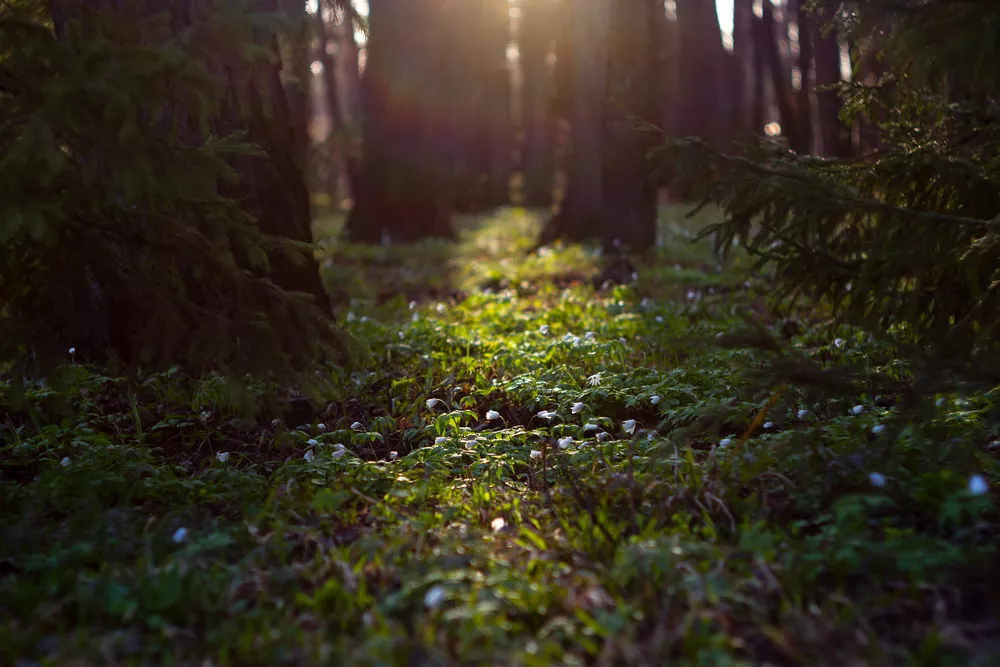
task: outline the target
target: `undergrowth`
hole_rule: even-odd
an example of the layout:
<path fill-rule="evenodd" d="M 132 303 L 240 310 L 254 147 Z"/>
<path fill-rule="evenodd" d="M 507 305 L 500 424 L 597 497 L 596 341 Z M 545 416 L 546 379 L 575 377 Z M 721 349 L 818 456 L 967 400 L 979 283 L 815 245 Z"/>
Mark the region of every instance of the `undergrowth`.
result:
<path fill-rule="evenodd" d="M 761 353 L 720 346 L 719 335 L 739 327 L 741 307 L 795 348 L 823 365 L 850 361 L 892 371 L 893 351 L 859 331 L 829 329 L 820 308 L 779 320 L 763 305 L 769 284 L 736 255 L 723 267 L 684 228 L 664 223 L 664 245 L 625 280 L 591 284 L 606 259 L 581 246 L 534 248 L 539 220 L 522 211 L 470 223 L 459 243 L 363 249 L 330 241 L 322 250 L 327 281 L 346 291 L 342 323 L 371 347 L 378 364 L 351 372 L 316 369 L 325 402 L 317 407 L 291 391 L 219 377 L 186 377 L 177 371 L 128 381 L 67 358 L 59 384 L 28 383 L 27 409 L 6 414 L 0 463 L 0 663 L 19 665 L 458 665 L 991 665 L 1000 663 L 997 478 L 1000 474 L 996 396 L 938 396 L 938 415 L 924 424 L 899 424 L 892 396 L 863 395 L 836 401 L 798 390 L 756 386 Z"/>

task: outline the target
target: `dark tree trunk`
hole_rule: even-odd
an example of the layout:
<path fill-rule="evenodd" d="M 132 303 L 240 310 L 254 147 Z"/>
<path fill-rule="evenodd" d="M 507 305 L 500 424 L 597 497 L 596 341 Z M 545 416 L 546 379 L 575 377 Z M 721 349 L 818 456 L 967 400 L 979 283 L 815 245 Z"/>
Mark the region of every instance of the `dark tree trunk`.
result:
<path fill-rule="evenodd" d="M 851 150 L 850 127 L 840 120 L 839 115 L 843 105 L 838 92 L 834 90 L 824 90 L 824 87 L 835 86 L 841 82 L 841 48 L 836 32 L 823 33 L 819 21 L 814 19 L 813 28 L 815 52 L 816 80 L 819 122 L 823 147 L 822 154 L 832 157 L 849 157 Z"/>
<path fill-rule="evenodd" d="M 609 0 L 577 0 L 568 11 L 568 43 L 562 51 L 565 57 L 569 91 L 563 89 L 564 100 L 568 102 L 572 144 L 566 170 L 567 186 L 558 212 L 547 224 L 542 237 L 543 243 L 559 238 L 581 240 L 600 237 L 604 226 L 603 170 L 602 165 L 604 129 L 604 104 L 607 92 L 608 48 L 607 34 L 611 11 Z"/>
<path fill-rule="evenodd" d="M 322 5 L 315 14 L 315 22 L 317 38 L 317 47 L 319 60 L 323 67 L 323 87 L 326 100 L 326 104 L 331 121 L 331 132 L 346 132 L 346 121 L 339 92 L 338 81 L 336 74 L 337 62 L 330 53 L 328 28 L 322 16 L 323 10 Z M 355 197 L 358 190 L 359 168 L 355 156 L 349 151 L 345 151 L 343 158 L 350 196 Z"/>
<path fill-rule="evenodd" d="M 803 152 L 814 153 L 813 138 L 812 89 L 811 84 L 814 50 L 812 20 L 805 8 L 806 0 L 795 0 L 796 20 L 798 28 L 799 44 L 799 65 L 801 85 L 798 95 L 798 116 L 802 134 Z"/>
<path fill-rule="evenodd" d="M 779 50 L 776 23 L 770 2 L 762 2 L 763 17 L 755 22 L 759 33 L 757 43 L 762 50 L 771 78 L 784 136 L 788 139 L 789 147 L 797 153 L 803 153 L 809 150 L 797 111 L 797 105 L 791 89 L 789 74 L 782 60 Z"/>
<path fill-rule="evenodd" d="M 524 135 L 521 167 L 524 183 L 524 205 L 531 207 L 551 207 L 553 195 L 554 142 L 550 100 L 552 87 L 550 79 L 548 59 L 552 51 L 555 34 L 555 14 L 552 0 L 525 0 L 522 7 L 522 18 L 519 45 L 523 82 L 522 87 L 522 127 Z"/>
<path fill-rule="evenodd" d="M 760 125 L 755 126 L 754 110 L 753 105 L 758 103 L 753 88 L 759 75 L 754 66 L 756 53 L 753 41 L 753 0 L 735 0 L 734 8 L 733 59 L 733 78 L 731 86 L 734 110 L 732 124 L 733 137 L 740 138 L 760 131 Z"/>
<path fill-rule="evenodd" d="M 441 111 L 442 68 L 446 49 L 441 48 L 436 19 L 439 15 L 437 0 L 371 0 L 369 18 L 370 32 L 365 73 L 362 82 L 362 97 L 365 114 L 363 125 L 363 156 L 357 196 L 347 224 L 348 237 L 357 242 L 377 243 L 381 241 L 408 242 L 427 237 L 452 238 L 452 178 L 451 149 L 448 143 L 451 118 Z"/>
<path fill-rule="evenodd" d="M 684 135 L 699 137 L 711 145 L 721 149 L 728 147 L 732 102 L 727 54 L 723 46 L 715 3 L 702 0 L 676 0 L 677 19 L 681 41 L 680 88 L 678 99 L 674 102 L 681 107 L 679 132 Z"/>
<path fill-rule="evenodd" d="M 290 21 L 291 27 L 284 40 L 282 78 L 288 109 L 289 120 L 294 139 L 294 149 L 297 163 L 304 172 L 308 167 L 311 142 L 309 131 L 311 108 L 310 34 L 305 6 L 303 0 L 279 0 L 278 7 Z"/>

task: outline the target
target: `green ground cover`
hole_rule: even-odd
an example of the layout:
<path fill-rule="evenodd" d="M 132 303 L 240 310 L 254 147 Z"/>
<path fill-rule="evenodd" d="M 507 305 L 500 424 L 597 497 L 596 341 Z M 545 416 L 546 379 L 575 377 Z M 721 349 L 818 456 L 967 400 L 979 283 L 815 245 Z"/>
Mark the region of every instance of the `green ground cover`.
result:
<path fill-rule="evenodd" d="M 628 275 L 592 282 L 610 260 L 579 246 L 535 248 L 539 217 L 513 209 L 464 224 L 460 242 L 357 249 L 330 239 L 321 249 L 326 282 L 342 297 L 344 325 L 373 349 L 372 367 L 351 371 L 316 369 L 324 400 L 317 408 L 283 390 L 222 378 L 164 373 L 127 381 L 67 358 L 64 387 L 35 381 L 28 388 L 29 410 L 5 416 L 0 468 L 0 663 L 14 665 L 956 665 L 1000 665 L 997 479 L 1000 473 L 995 396 L 939 396 L 937 415 L 923 424 L 899 424 L 893 397 L 861 394 L 847 401 L 760 385 L 764 353 L 728 346 L 725 334 L 742 326 L 741 309 L 786 338 L 787 345 L 822 365 L 851 361 L 905 376 L 891 352 L 861 332 L 830 328 L 818 307 L 779 320 L 762 304 L 769 285 L 738 254 L 723 267 L 673 211 L 663 216 L 664 247 Z M 11 390 L 4 374 L 0 405 Z"/>

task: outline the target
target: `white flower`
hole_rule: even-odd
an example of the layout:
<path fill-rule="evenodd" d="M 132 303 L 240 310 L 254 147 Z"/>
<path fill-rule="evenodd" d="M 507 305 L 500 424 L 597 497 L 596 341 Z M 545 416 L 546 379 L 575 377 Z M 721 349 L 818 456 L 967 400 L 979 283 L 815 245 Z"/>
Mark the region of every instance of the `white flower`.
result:
<path fill-rule="evenodd" d="M 477 443 L 477 439 L 472 439 L 465 442 L 466 449 L 470 449 L 474 448 Z"/>
<path fill-rule="evenodd" d="M 533 458 L 537 458 L 541 457 L 542 453 L 540 450 L 531 450 L 530 453 L 530 457 Z"/>
<path fill-rule="evenodd" d="M 309 450 L 303 456 L 304 460 L 308 462 L 312 462 L 315 458 L 315 454 L 313 450 Z"/>
<path fill-rule="evenodd" d="M 597 424 L 591 423 L 587 423 L 583 428 L 584 432 L 591 431 L 595 431 L 599 430 L 599 426 Z"/>
<path fill-rule="evenodd" d="M 365 428 L 364 427 L 360 422 L 356 421 L 352 423 L 350 428 L 356 431 L 361 431 Z"/>
<path fill-rule="evenodd" d="M 206 411 L 202 411 L 204 412 L 201 412 L 199 417 L 200 421 L 204 422 L 207 421 L 210 416 L 210 413 Z"/>
<path fill-rule="evenodd" d="M 845 340 L 841 338 L 836 338 L 834 341 L 834 346 L 838 348 L 840 348 L 844 346 L 845 342 Z"/>
<path fill-rule="evenodd" d="M 941 407 L 945 406 L 946 402 L 946 400 L 944 397 L 937 399 L 936 404 L 937 407 Z"/>
<path fill-rule="evenodd" d="M 68 352 L 70 355 L 74 355 L 76 351 L 75 347 L 70 347 L 68 351 Z"/>
<path fill-rule="evenodd" d="M 597 373 L 588 377 L 588 385 L 595 387 L 600 385 L 601 377 L 601 373 Z"/>
<path fill-rule="evenodd" d="M 346 316 L 346 320 L 347 322 L 351 322 L 355 321 L 356 317 L 354 313 L 351 311 L 349 311 Z"/>
<path fill-rule="evenodd" d="M 731 438 L 725 438 L 721 440 L 720 441 L 718 446 L 722 448 L 728 447 L 731 443 L 732 442 Z"/>
<path fill-rule="evenodd" d="M 585 405 L 581 402 L 577 402 L 572 404 L 571 409 L 572 414 L 579 414 L 583 409 Z"/>
<path fill-rule="evenodd" d="M 276 418 L 271 421 L 271 426 L 275 428 L 276 428 L 281 424 L 281 420 L 278 418 Z"/>
<path fill-rule="evenodd" d="M 437 437 L 435 440 L 435 445 L 444 445 L 448 443 L 449 439 L 446 437 Z"/>
<path fill-rule="evenodd" d="M 425 403 L 428 409 L 432 409 L 439 403 L 439 399 L 435 398 L 430 398 L 425 401 Z"/>
<path fill-rule="evenodd" d="M 686 295 L 688 300 L 697 300 L 699 296 L 697 292 L 693 290 L 689 290 Z"/>
<path fill-rule="evenodd" d="M 419 322 L 420 318 L 419 313 L 415 312 L 414 312 L 411 317 L 411 322 L 415 323 Z"/>
<path fill-rule="evenodd" d="M 618 341 L 623 345 L 627 343 L 627 341 L 625 337 L 619 337 Z"/>
<path fill-rule="evenodd" d="M 773 422 L 769 421 L 768 421 L 763 424 L 763 428 L 766 429 L 772 429 L 774 426 Z"/>
<path fill-rule="evenodd" d="M 650 401 L 652 405 L 656 405 L 660 402 L 661 398 L 659 395 L 654 395 L 650 397 Z"/>
<path fill-rule="evenodd" d="M 538 417 L 543 419 L 550 420 L 558 416 L 556 412 L 543 410 L 537 414 Z"/>
<path fill-rule="evenodd" d="M 388 459 L 389 461 L 393 461 L 397 460 L 398 456 L 398 452 L 396 451 L 390 451 L 388 455 Z"/>
<path fill-rule="evenodd" d="M 442 314 L 446 311 L 446 307 L 442 303 L 438 303 L 435 308 L 435 309 L 438 314 Z"/>
<path fill-rule="evenodd" d="M 628 420 L 625 420 L 622 424 L 623 429 L 626 433 L 631 434 L 634 432 L 636 426 L 636 422 L 633 418 Z"/>
<path fill-rule="evenodd" d="M 491 522 L 491 528 L 494 532 L 498 532 L 504 529 L 506 525 L 506 520 L 502 517 L 495 517 Z"/>
<path fill-rule="evenodd" d="M 539 328 L 539 332 L 543 335 L 548 335 L 550 331 L 550 329 L 549 325 L 541 325 Z"/>
<path fill-rule="evenodd" d="M 605 432 L 599 432 L 596 437 L 599 442 L 602 442 L 606 440 L 610 439 L 611 435 L 609 433 Z"/>
<path fill-rule="evenodd" d="M 486 420 L 491 421 L 499 419 L 501 415 L 497 411 L 493 410 L 489 410 L 486 414 Z"/>
<path fill-rule="evenodd" d="M 968 489 L 971 494 L 976 495 L 985 495 L 990 490 L 987 482 L 983 476 L 977 474 L 971 476 L 968 483 Z"/>
<path fill-rule="evenodd" d="M 437 585 L 427 591 L 424 597 L 424 605 L 431 610 L 436 609 L 441 605 L 445 598 L 446 592 L 443 586 Z"/>
<path fill-rule="evenodd" d="M 857 405 L 852 408 L 852 413 L 855 415 L 859 415 L 864 412 L 864 406 L 862 405 Z"/>
<path fill-rule="evenodd" d="M 308 441 L 307 439 L 307 444 L 311 446 L 316 446 L 320 443 L 315 439 L 309 439 Z"/>
<path fill-rule="evenodd" d="M 882 424 L 878 424 L 872 427 L 872 432 L 873 434 L 877 434 L 881 433 L 885 430 L 886 426 Z"/>
<path fill-rule="evenodd" d="M 325 423 L 318 423 L 317 428 L 320 432 L 324 432 L 327 431 L 327 427 Z"/>
<path fill-rule="evenodd" d="M 345 448 L 341 447 L 340 449 L 336 449 L 330 453 L 330 459 L 336 460 L 344 456 L 346 452 Z"/>
<path fill-rule="evenodd" d="M 596 333 L 592 331 L 587 331 L 584 336 L 584 338 L 588 340 L 592 340 L 596 337 Z"/>
<path fill-rule="evenodd" d="M 805 409 L 804 409 L 797 411 L 797 418 L 800 420 L 804 420 L 810 415 L 810 411 Z"/>
<path fill-rule="evenodd" d="M 346 450 L 344 445 L 340 443 L 335 443 L 337 444 L 332 445 L 332 449 L 336 451 L 342 451 Z"/>
<path fill-rule="evenodd" d="M 644 309 L 648 309 L 652 307 L 654 303 L 650 298 L 644 297 L 640 302 L 640 306 Z"/>
<path fill-rule="evenodd" d="M 360 322 L 364 323 L 368 321 L 370 319 L 366 316 L 362 316 L 360 319 Z"/>
<path fill-rule="evenodd" d="M 870 482 L 873 486 L 881 488 L 886 484 L 886 477 L 880 473 L 874 472 L 869 474 L 869 478 Z"/>
<path fill-rule="evenodd" d="M 218 452 L 216 456 L 217 460 L 222 463 L 226 463 L 228 461 L 230 454 L 227 452 Z"/>
<path fill-rule="evenodd" d="M 658 315 L 654 318 L 656 322 L 657 323 L 661 324 L 664 323 L 664 319 L 662 316 Z"/>
<path fill-rule="evenodd" d="M 68 457 L 64 457 L 60 462 L 61 467 L 69 467 L 71 464 L 71 459 L 67 456 Z"/>
<path fill-rule="evenodd" d="M 405 335 L 403 331 L 399 331 L 397 334 L 399 339 L 402 340 L 403 340 Z"/>
<path fill-rule="evenodd" d="M 180 527 L 173 533 L 172 538 L 173 541 L 178 544 L 182 542 L 186 539 L 188 532 L 187 528 Z"/>
<path fill-rule="evenodd" d="M 410 301 L 408 305 L 408 306 L 410 310 L 414 310 L 417 306 L 417 305 L 416 301 Z"/>
<path fill-rule="evenodd" d="M 564 449 L 570 446 L 573 442 L 573 437 L 565 437 L 558 439 L 557 444 L 560 449 Z"/>
<path fill-rule="evenodd" d="M 631 278 L 632 276 L 632 282 L 634 282 L 638 280 L 638 276 L 639 277 L 637 272 L 633 272 Z"/>

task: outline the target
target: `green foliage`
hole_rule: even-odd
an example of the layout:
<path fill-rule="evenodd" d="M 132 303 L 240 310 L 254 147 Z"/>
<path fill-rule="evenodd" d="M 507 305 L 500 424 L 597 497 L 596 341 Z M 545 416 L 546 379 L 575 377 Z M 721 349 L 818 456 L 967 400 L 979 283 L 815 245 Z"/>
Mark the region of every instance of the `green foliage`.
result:
<path fill-rule="evenodd" d="M 908 2 L 811 3 L 839 19 L 839 28 L 856 43 L 882 49 L 889 72 L 873 85 L 845 84 L 845 122 L 858 114 L 879 120 L 881 146 L 871 155 L 845 162 L 794 155 L 775 143 L 762 140 L 740 158 L 719 155 L 698 141 L 678 141 L 669 149 L 678 177 L 695 188 L 698 196 L 723 207 L 726 221 L 707 230 L 723 253 L 739 242 L 776 278 L 778 300 L 790 295 L 829 305 L 839 321 L 853 324 L 894 341 L 896 353 L 914 364 L 913 372 L 924 395 L 960 382 L 987 389 L 1000 383 L 996 370 L 1000 349 L 1000 274 L 996 260 L 1000 248 L 1000 117 L 995 96 L 1000 67 L 995 46 L 1000 9 L 994 2 Z"/>
<path fill-rule="evenodd" d="M 204 2 L 189 24 L 178 29 L 170 12 L 150 12 L 145 3 L 125 3 L 114 9 L 48 17 L 48 3 L 22 2 L 0 8 L 0 347 L 2 358 L 29 358 L 48 369 L 72 347 L 80 358 L 100 359 L 109 351 L 130 366 L 206 368 L 285 374 L 324 351 L 333 358 L 344 346 L 312 298 L 279 290 L 270 276 L 272 259 L 280 253 L 300 264 L 310 258 L 312 246 L 261 231 L 257 221 L 241 206 L 241 188 L 263 184 L 240 184 L 236 163 L 269 159 L 258 147 L 246 142 L 247 119 L 239 109 L 263 90 L 252 74 L 273 55 L 266 39 L 282 26 L 281 17 L 254 11 L 254 2 Z"/>
<path fill-rule="evenodd" d="M 188 377 L 177 371 L 148 376 L 132 394 L 129 383 L 74 364 L 64 397 L 78 409 L 72 419 L 55 418 L 48 405 L 61 394 L 42 381 L 27 387 L 36 420 L 8 421 L 0 431 L 0 661 L 48 663 L 454 665 L 464 664 L 995 665 L 996 485 L 997 396 L 943 396 L 933 418 L 894 433 L 876 431 L 899 416 L 896 405 L 859 393 L 842 405 L 792 389 L 742 445 L 737 440 L 771 398 L 747 378 L 769 359 L 754 350 L 727 350 L 711 343 L 740 320 L 732 313 L 770 288 L 749 275 L 740 256 L 718 270 L 706 242 L 668 249 L 632 283 L 596 292 L 586 284 L 560 287 L 565 268 L 596 274 L 591 249 L 551 247 L 532 253 L 541 221 L 506 215 L 468 229 L 464 244 L 404 247 L 411 262 L 433 277 L 446 254 L 457 268 L 483 261 L 509 286 L 477 291 L 478 270 L 455 273 L 470 292 L 464 300 L 375 301 L 359 291 L 343 324 L 379 353 L 370 371 L 329 377 L 326 409 L 300 424 L 273 411 L 269 386 L 244 388 L 261 410 L 248 425 L 219 377 Z M 865 359 L 879 371 L 892 372 L 885 345 L 847 328 L 839 345 L 818 327 L 807 327 L 789 343 L 822 367 Z M 342 247 L 371 282 L 398 279 L 369 248 Z M 868 451 L 870 441 L 894 442 L 892 455 Z M 986 493 L 969 492 L 972 474 L 982 475 Z"/>

